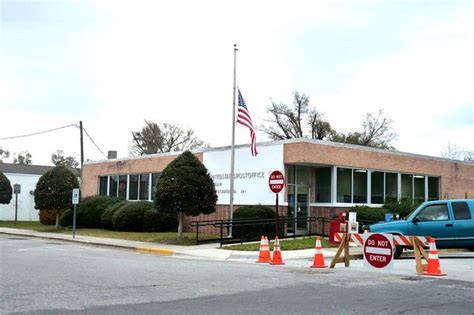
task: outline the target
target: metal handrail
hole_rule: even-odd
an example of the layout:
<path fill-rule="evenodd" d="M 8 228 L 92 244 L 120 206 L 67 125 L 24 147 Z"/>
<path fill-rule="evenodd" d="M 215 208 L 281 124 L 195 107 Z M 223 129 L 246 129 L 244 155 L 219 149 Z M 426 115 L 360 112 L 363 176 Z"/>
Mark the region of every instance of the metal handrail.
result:
<path fill-rule="evenodd" d="M 242 234 L 239 239 L 233 238 L 224 237 L 224 228 L 228 228 L 227 229 L 236 227 L 249 226 L 274 225 L 277 230 L 277 225 L 292 224 L 295 231 L 296 229 L 297 223 L 307 222 L 309 228 L 307 233 L 300 235 L 296 235 L 296 233 L 293 233 L 293 238 L 296 238 L 296 236 L 313 235 L 312 230 L 312 225 L 311 223 L 316 221 L 317 217 L 305 217 L 297 218 L 279 217 L 277 218 L 262 219 L 257 218 L 243 219 L 236 219 L 195 221 L 191 222 L 190 226 L 196 227 L 196 244 L 200 243 L 199 242 L 199 228 L 203 226 L 212 226 L 220 229 L 220 235 L 219 240 L 221 247 L 224 242 L 224 238 L 228 243 L 234 240 L 239 240 L 242 244 Z M 281 238 L 285 238 L 285 236 L 281 236 Z"/>

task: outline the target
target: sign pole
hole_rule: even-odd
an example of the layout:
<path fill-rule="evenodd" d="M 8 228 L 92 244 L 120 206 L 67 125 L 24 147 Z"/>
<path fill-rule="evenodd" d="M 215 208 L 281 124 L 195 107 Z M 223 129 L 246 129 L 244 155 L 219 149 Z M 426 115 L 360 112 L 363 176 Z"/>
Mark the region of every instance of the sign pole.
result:
<path fill-rule="evenodd" d="M 17 222 L 17 218 L 18 202 L 18 192 L 15 192 L 15 225 Z"/>
<path fill-rule="evenodd" d="M 75 239 L 76 229 L 76 210 L 77 206 L 78 205 L 74 204 L 73 215 L 73 239 Z"/>
<path fill-rule="evenodd" d="M 21 192 L 21 185 L 19 184 L 14 184 L 13 187 L 14 192 L 15 196 L 15 226 L 17 222 L 18 202 L 18 194 L 22 193 Z"/>
<path fill-rule="evenodd" d="M 279 209 L 278 198 L 279 194 L 278 193 L 274 195 L 276 195 L 276 223 L 275 236 L 279 236 L 278 233 L 278 220 L 279 216 L 278 209 Z"/>
<path fill-rule="evenodd" d="M 73 239 L 75 238 L 76 230 L 76 215 L 77 205 L 79 202 L 80 189 L 78 188 L 74 188 L 72 194 L 72 204 L 74 205 L 73 210 Z"/>

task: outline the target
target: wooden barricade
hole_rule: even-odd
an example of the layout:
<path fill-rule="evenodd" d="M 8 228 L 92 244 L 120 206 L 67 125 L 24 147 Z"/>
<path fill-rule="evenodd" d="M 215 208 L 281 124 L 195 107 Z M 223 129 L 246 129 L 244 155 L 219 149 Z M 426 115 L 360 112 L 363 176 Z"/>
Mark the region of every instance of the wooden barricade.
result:
<path fill-rule="evenodd" d="M 416 263 L 416 272 L 421 275 L 427 268 L 427 264 L 423 264 L 422 258 L 427 262 L 429 257 L 423 247 L 429 247 L 429 241 L 427 237 L 413 236 L 393 235 L 393 239 L 394 245 L 403 246 L 408 246 L 413 247 Z M 357 234 L 335 233 L 335 240 L 340 242 L 338 249 L 330 264 L 330 268 L 334 268 L 336 264 L 344 262 L 345 267 L 349 267 L 351 258 L 349 248 L 349 243 L 352 242 L 363 247 L 364 241 L 362 234 Z M 341 256 L 344 251 L 344 256 Z"/>

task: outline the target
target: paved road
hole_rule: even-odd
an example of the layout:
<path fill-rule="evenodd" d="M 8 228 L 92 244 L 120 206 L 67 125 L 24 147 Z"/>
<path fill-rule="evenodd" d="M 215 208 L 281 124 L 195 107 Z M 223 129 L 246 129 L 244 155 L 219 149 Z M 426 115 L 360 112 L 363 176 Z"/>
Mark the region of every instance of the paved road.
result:
<path fill-rule="evenodd" d="M 232 262 L 221 262 L 198 260 L 186 260 L 134 253 L 134 252 L 35 239 L 30 239 L 0 235 L 0 309 L 2 313 L 60 314 L 66 313 L 105 314 L 279 314 L 351 313 L 360 314 L 428 314 L 439 313 L 474 314 L 474 283 L 425 277 L 375 273 L 352 269 L 318 270 L 292 266 L 273 266 Z"/>

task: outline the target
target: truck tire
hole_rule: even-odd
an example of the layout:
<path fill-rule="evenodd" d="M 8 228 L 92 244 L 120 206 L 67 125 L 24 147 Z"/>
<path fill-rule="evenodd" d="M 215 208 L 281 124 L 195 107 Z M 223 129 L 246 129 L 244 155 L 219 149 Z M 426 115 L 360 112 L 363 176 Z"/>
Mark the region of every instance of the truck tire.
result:
<path fill-rule="evenodd" d="M 395 245 L 394 255 L 394 259 L 399 259 L 399 258 L 403 252 L 404 247 L 402 246 Z"/>

